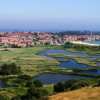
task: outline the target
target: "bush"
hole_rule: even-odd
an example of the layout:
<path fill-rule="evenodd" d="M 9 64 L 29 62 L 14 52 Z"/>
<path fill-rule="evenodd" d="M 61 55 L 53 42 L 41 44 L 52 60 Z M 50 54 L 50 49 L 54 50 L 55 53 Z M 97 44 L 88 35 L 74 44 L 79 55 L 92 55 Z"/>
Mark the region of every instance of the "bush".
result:
<path fill-rule="evenodd" d="M 21 72 L 20 67 L 16 66 L 16 64 L 14 63 L 10 63 L 12 64 L 4 64 L 0 66 L 0 75 L 12 75 L 19 74 Z"/>
<path fill-rule="evenodd" d="M 9 47 L 14 48 L 20 48 L 22 47 L 14 44 L 10 44 Z"/>
<path fill-rule="evenodd" d="M 65 81 L 64 84 L 64 89 L 66 90 L 70 90 L 70 89 L 73 85 L 73 84 L 77 82 L 77 80 L 67 80 L 69 81 Z"/>
<path fill-rule="evenodd" d="M 27 92 L 28 93 L 20 98 L 23 100 L 42 100 L 42 98 L 48 95 L 48 93 L 45 89 L 41 88 L 30 87 Z"/>
<path fill-rule="evenodd" d="M 29 87 L 33 87 L 31 86 L 38 87 L 42 87 L 44 85 L 38 80 L 31 80 L 27 82 L 26 86 Z"/>
<path fill-rule="evenodd" d="M 64 91 L 64 84 L 60 82 L 54 85 L 54 92 L 60 92 Z"/>
<path fill-rule="evenodd" d="M 78 81 L 74 83 L 73 82 L 72 88 L 71 86 L 70 90 L 80 89 L 79 88 L 85 87 L 90 85 L 85 81 Z"/>
<path fill-rule="evenodd" d="M 32 80 L 32 78 L 30 76 L 26 75 L 19 75 L 14 81 L 13 79 L 13 84 L 16 86 L 26 86 L 28 82 Z"/>
<path fill-rule="evenodd" d="M 36 87 L 42 87 L 44 85 L 38 80 L 34 80 L 33 83 Z"/>
<path fill-rule="evenodd" d="M 16 78 L 23 80 L 31 80 L 32 78 L 28 75 L 20 75 Z"/>
<path fill-rule="evenodd" d="M 95 84 L 92 85 L 92 87 L 99 87 L 100 85 L 100 79 L 96 81 Z"/>
<path fill-rule="evenodd" d="M 69 80 L 67 81 L 58 83 L 54 85 L 54 92 L 60 92 L 73 90 L 77 89 L 88 86 L 93 86 L 91 85 L 96 84 L 94 82 L 85 80 Z M 99 81 L 98 84 L 95 85 L 99 85 Z M 96 80 L 96 82 L 97 82 L 97 81 Z"/>
<path fill-rule="evenodd" d="M 16 96 L 11 99 L 12 100 L 21 100 L 21 97 L 20 96 Z"/>
<path fill-rule="evenodd" d="M 9 97 L 0 95 L 0 100 L 10 100 L 10 98 Z"/>
<path fill-rule="evenodd" d="M 64 49 L 68 48 L 72 48 L 73 46 L 73 44 L 69 42 L 66 42 L 63 47 Z"/>

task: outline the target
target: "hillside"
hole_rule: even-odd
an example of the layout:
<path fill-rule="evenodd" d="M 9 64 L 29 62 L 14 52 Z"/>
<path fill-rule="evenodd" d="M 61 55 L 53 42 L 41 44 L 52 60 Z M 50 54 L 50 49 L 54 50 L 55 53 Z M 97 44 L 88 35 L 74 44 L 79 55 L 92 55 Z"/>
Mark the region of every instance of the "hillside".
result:
<path fill-rule="evenodd" d="M 78 90 L 67 92 L 57 94 L 50 97 L 49 96 L 49 100 L 100 100 L 100 86 L 99 88 L 97 87 L 93 88 L 83 88 Z"/>

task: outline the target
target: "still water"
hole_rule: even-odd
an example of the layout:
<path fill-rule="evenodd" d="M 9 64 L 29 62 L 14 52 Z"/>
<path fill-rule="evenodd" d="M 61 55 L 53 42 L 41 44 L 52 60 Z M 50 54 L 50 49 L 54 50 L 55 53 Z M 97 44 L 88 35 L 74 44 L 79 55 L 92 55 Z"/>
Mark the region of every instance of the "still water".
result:
<path fill-rule="evenodd" d="M 74 79 L 84 79 L 89 78 L 91 77 L 86 77 L 82 76 L 72 75 L 61 74 L 47 73 L 43 73 L 45 74 L 41 74 L 35 77 L 35 79 L 39 80 L 40 81 L 44 84 L 53 84 L 57 83 L 61 81 L 64 81 Z"/>

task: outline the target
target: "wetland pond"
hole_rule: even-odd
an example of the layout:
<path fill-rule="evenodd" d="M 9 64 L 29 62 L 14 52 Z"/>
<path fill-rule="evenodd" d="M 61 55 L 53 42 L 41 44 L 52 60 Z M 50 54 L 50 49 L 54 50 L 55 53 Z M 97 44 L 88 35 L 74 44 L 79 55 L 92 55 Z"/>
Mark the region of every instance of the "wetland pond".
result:
<path fill-rule="evenodd" d="M 59 74 L 49 73 L 44 73 L 42 74 L 41 74 L 35 77 L 35 79 L 40 81 L 44 84 L 55 84 L 59 82 L 68 80 L 77 79 L 83 79 L 90 78 L 92 77 L 87 77 L 75 75 Z"/>
<path fill-rule="evenodd" d="M 91 66 L 84 64 L 78 63 L 74 60 L 69 60 L 67 61 L 62 61 L 59 65 L 60 67 L 72 69 L 81 69 L 79 68 L 84 69 L 92 67 Z"/>
<path fill-rule="evenodd" d="M 48 59 L 52 58 L 50 59 L 57 59 L 55 60 L 59 61 L 60 65 L 59 63 L 59 67 L 71 69 L 85 69 L 93 67 L 94 66 L 85 65 L 87 64 L 78 63 L 77 61 L 70 59 L 66 58 L 70 56 L 72 56 L 69 58 L 72 58 L 76 56 L 81 57 L 88 57 L 88 55 L 84 52 L 79 52 L 81 51 L 76 52 L 72 52 L 63 50 L 48 50 L 43 52 L 39 55 L 47 57 Z M 96 58 L 97 56 L 97 58 L 100 56 L 96 55 L 91 57 L 92 59 L 92 57 Z M 61 56 L 63 57 L 59 57 L 59 55 Z M 89 57 L 90 59 L 90 56 Z M 99 63 L 98 64 L 99 66 Z"/>
<path fill-rule="evenodd" d="M 54 50 L 46 50 L 44 51 L 39 55 L 48 56 L 51 54 L 64 54 L 66 56 L 75 56 L 84 57 L 88 56 L 85 52 L 81 52 L 81 51 L 74 52 L 62 50 L 58 50 L 52 49 Z"/>
<path fill-rule="evenodd" d="M 72 56 L 76 57 L 74 56 L 85 57 L 89 57 L 87 56 L 89 55 L 84 52 L 73 52 L 62 50 L 47 50 L 43 52 L 39 55 L 44 56 L 50 59 L 51 57 L 51 59 L 55 59 L 59 61 L 60 63 L 58 67 L 70 69 L 85 69 L 93 67 L 94 66 L 90 66 L 85 64 L 79 63 L 74 60 L 70 59 L 71 60 L 65 60 L 65 58 L 63 57 L 53 57 L 48 55 L 57 54 L 62 54 L 66 56 L 70 56 L 74 57 Z M 39 80 L 44 84 L 54 84 L 58 82 L 67 80 L 76 79 L 82 79 L 91 78 L 93 77 L 89 77 L 74 75 L 60 74 L 48 73 L 45 73 L 41 74 L 37 76 L 36 77 L 37 80 Z M 94 70 L 96 71 L 92 70 L 88 70 L 90 71 L 82 71 L 82 75 L 83 73 L 86 74 L 100 75 L 100 70 Z M 97 55 L 92 57 L 96 58 L 97 56 L 97 58 L 100 57 L 100 54 L 99 56 Z"/>

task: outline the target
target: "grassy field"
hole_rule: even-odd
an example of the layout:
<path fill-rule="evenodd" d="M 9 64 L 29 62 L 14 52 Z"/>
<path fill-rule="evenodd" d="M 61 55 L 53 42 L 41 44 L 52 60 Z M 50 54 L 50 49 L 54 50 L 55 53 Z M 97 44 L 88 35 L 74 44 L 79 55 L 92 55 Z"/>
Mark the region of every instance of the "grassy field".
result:
<path fill-rule="evenodd" d="M 15 87 L 9 87 L 11 88 L 0 89 L 0 96 L 2 96 L 6 98 L 5 100 L 11 100 L 13 96 L 14 97 L 17 95 L 21 96 L 22 95 L 23 95 L 27 92 L 27 88 L 18 87 L 14 88 Z"/>
<path fill-rule="evenodd" d="M 3 49 L 3 47 L 0 51 L 0 64 L 6 63 L 10 63 L 13 62 L 17 64 L 17 65 L 21 67 L 23 74 L 25 74 L 33 76 L 43 72 L 51 72 L 49 71 L 54 72 L 62 72 L 60 71 L 61 69 L 62 68 L 56 66 L 60 63 L 58 61 L 53 59 L 49 59 L 45 57 L 37 55 L 40 52 L 46 49 L 62 49 L 62 47 L 60 46 L 52 46 L 54 47 L 49 46 L 45 47 L 46 46 L 36 46 L 38 47 L 24 48 L 13 48 Z M 93 66 L 96 66 L 96 62 L 94 61 L 89 61 L 91 60 L 86 57 L 73 57 L 74 61 L 75 59 L 78 63 L 82 63 Z M 71 59 L 72 59 L 72 58 L 68 57 L 63 54 L 52 54 L 48 56 L 55 57 L 64 57 L 66 60 Z"/>
<path fill-rule="evenodd" d="M 69 61 L 67 60 L 72 59 L 78 62 L 79 63 L 87 64 L 88 65 L 92 66 L 96 66 L 96 62 L 100 59 L 94 60 L 96 61 L 91 61 L 89 57 L 85 56 L 87 57 L 78 57 L 80 56 L 72 57 L 71 55 L 71 57 L 63 54 L 59 54 L 55 53 L 56 54 L 49 54 L 48 56 L 55 58 L 59 57 L 57 58 L 61 57 L 64 58 L 65 61 Z"/>
<path fill-rule="evenodd" d="M 92 61 L 87 57 L 74 57 L 73 59 L 77 61 L 79 63 L 81 63 L 92 66 L 96 66 L 96 61 Z"/>
<path fill-rule="evenodd" d="M 86 48 L 83 50 L 79 50 L 75 48 L 68 48 L 70 49 L 66 49 L 73 52 L 78 51 L 83 51 L 84 53 L 84 50 L 87 54 L 91 55 L 100 54 L 100 50 L 98 49 L 99 50 L 95 50 L 87 48 Z"/>
<path fill-rule="evenodd" d="M 36 54 L 38 54 L 38 53 L 47 49 L 64 49 L 63 47 L 64 46 L 35 46 L 37 47 L 25 48 L 10 48 L 6 49 L 2 48 L 0 50 L 0 64 L 5 63 L 9 63 L 13 62 L 17 64 L 17 65 L 21 67 L 22 71 L 26 74 L 34 75 L 35 74 L 39 73 L 43 71 L 48 71 L 48 69 L 51 70 L 49 69 L 53 70 L 57 70 L 55 69 L 59 70 L 60 69 L 56 66 L 60 63 L 56 60 L 52 59 L 53 60 L 49 60 L 45 57 L 42 57 Z M 82 63 L 92 66 L 96 66 L 96 62 L 99 62 L 100 60 L 98 59 L 97 59 L 93 61 L 92 61 L 87 57 L 70 57 L 66 56 L 63 54 L 51 54 L 48 56 L 55 57 L 53 58 L 58 57 L 64 57 L 65 59 L 66 60 L 73 59 L 77 61 L 78 63 Z M 87 52 L 93 54 L 100 53 L 100 50 L 94 51 L 91 49 L 85 48 L 85 52 Z M 68 49 L 65 49 L 66 50 L 73 51 L 77 51 L 76 49 L 72 48 Z"/>
<path fill-rule="evenodd" d="M 63 49 L 62 46 L 46 46 L 48 47 L 42 46 L 35 46 L 37 47 L 23 48 L 1 48 L 0 51 L 0 65 L 2 65 L 4 63 L 11 63 L 13 62 L 17 65 L 21 67 L 22 74 L 29 75 L 33 77 L 34 76 L 41 73 L 48 72 L 60 73 L 73 74 L 73 70 L 70 70 L 63 68 L 58 67 L 59 62 L 55 59 L 48 59 L 47 57 L 43 56 L 38 56 L 39 52 L 44 51 L 47 49 Z M 49 100 L 77 100 L 79 98 L 78 100 L 81 100 L 81 98 L 81 97 L 85 96 L 82 99 L 83 100 L 99 100 L 100 96 L 98 93 L 100 93 L 100 88 L 86 88 L 84 89 L 77 90 L 75 91 L 70 91 L 72 92 L 58 94 L 50 97 Z M 27 91 L 27 87 L 19 85 L 20 86 L 15 87 L 11 86 L 13 87 L 1 88 L 0 91 L 0 95 L 5 97 L 6 96 L 10 98 L 11 98 L 17 95 L 22 95 L 26 93 Z M 92 61 L 87 57 L 75 57 L 71 58 L 66 56 L 63 54 L 52 54 L 48 56 L 54 57 L 63 57 L 66 59 L 64 60 L 72 59 L 76 60 L 78 63 L 82 63 L 87 64 L 92 66 L 96 66 L 96 62 L 94 61 L 90 62 Z M 11 84 L 14 82 L 12 81 L 17 79 L 17 75 L 6 75 L 4 76 L 0 76 L 3 80 L 8 80 L 8 83 Z M 45 85 L 42 87 L 48 91 L 50 95 L 53 93 L 53 85 Z M 81 96 L 80 97 L 80 93 L 83 95 L 83 96 Z M 90 94 L 90 97 L 88 97 L 88 94 Z M 95 54 L 98 52 L 96 51 L 94 54 Z M 68 50 L 71 51 L 71 50 L 72 49 Z M 92 49 L 91 52 L 93 52 Z M 97 61 L 99 61 L 98 59 Z M 85 76 L 84 74 L 83 76 Z M 73 98 L 77 98 L 75 99 Z"/>
<path fill-rule="evenodd" d="M 67 92 L 57 94 L 49 97 L 49 100 L 100 100 L 100 87 L 96 87 L 94 88 L 83 88 L 78 90 Z"/>
<path fill-rule="evenodd" d="M 55 66 L 59 64 L 56 60 L 50 60 L 45 57 L 42 57 L 37 55 L 35 55 L 46 48 L 43 47 L 34 47 L 30 48 L 12 48 L 14 49 L 8 48 L 8 50 L 4 50 L 0 51 L 0 64 L 5 63 L 9 63 L 13 62 L 17 64 L 17 65 L 21 67 L 23 73 L 26 74 L 31 75 L 35 75 L 42 72 L 47 71 L 49 71 L 49 68 L 53 69 L 57 67 Z"/>

